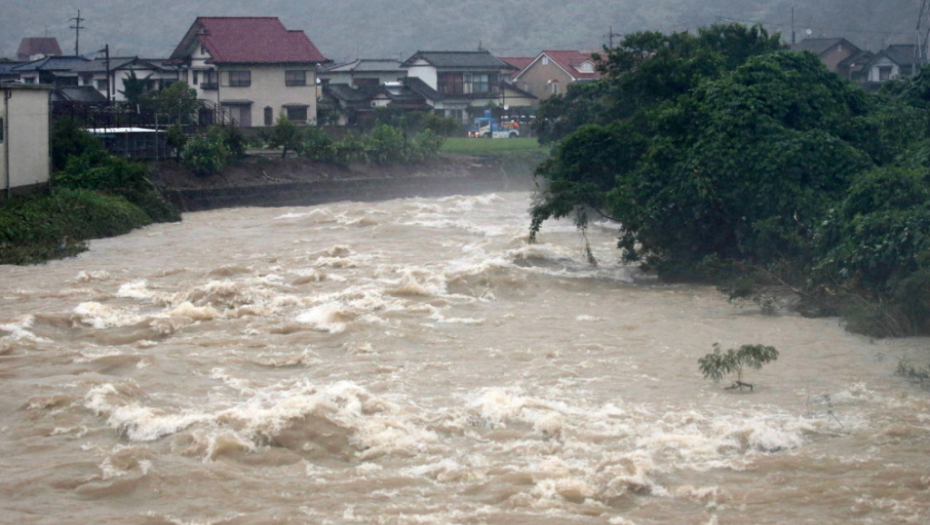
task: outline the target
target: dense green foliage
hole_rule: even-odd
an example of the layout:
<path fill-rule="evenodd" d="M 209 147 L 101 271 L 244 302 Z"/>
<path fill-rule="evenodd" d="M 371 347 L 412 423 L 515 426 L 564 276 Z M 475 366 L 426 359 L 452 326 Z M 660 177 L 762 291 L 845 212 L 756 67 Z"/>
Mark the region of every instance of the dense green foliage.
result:
<path fill-rule="evenodd" d="M 135 70 L 130 70 L 129 75 L 122 80 L 123 90 L 119 91 L 130 104 L 135 104 L 140 102 L 145 94 L 148 86 L 148 82 L 151 74 L 143 78 L 138 78 Z"/>
<path fill-rule="evenodd" d="M 340 140 L 335 140 L 324 130 L 316 126 L 299 127 L 282 117 L 269 135 L 269 147 L 281 147 L 283 154 L 290 150 L 295 151 L 298 156 L 317 161 L 343 165 L 353 162 L 367 163 L 372 162 L 381 165 L 389 165 L 426 160 L 437 156 L 446 138 L 426 128 L 412 136 L 402 129 L 379 123 L 368 133 L 360 134 L 349 132 Z"/>
<path fill-rule="evenodd" d="M 269 146 L 273 148 L 281 148 L 282 152 L 282 158 L 286 157 L 288 151 L 296 151 L 302 139 L 302 133 L 300 128 L 286 116 L 280 116 L 269 137 Z"/>
<path fill-rule="evenodd" d="M 229 155 L 229 150 L 220 136 L 209 134 L 197 135 L 188 140 L 184 153 L 184 164 L 199 177 L 207 177 L 216 174 L 227 162 Z"/>
<path fill-rule="evenodd" d="M 737 349 L 731 348 L 722 353 L 719 343 L 713 344 L 714 352 L 706 355 L 698 360 L 699 368 L 705 378 L 718 382 L 724 377 L 731 374 L 736 374 L 736 379 L 730 389 L 748 386 L 752 391 L 753 385 L 743 382 L 744 369 L 761 369 L 763 364 L 777 360 L 779 353 L 775 347 L 760 345 L 743 345 Z"/>
<path fill-rule="evenodd" d="M 930 71 L 870 95 L 826 69 L 814 54 L 783 51 L 775 38 L 758 28 L 718 24 L 693 33 L 642 33 L 627 36 L 617 49 L 609 49 L 600 66 L 606 78 L 545 102 L 540 110 L 539 132 L 554 145 L 554 156 L 535 171 L 546 182 L 532 209 L 531 235 L 535 238 L 546 219 L 571 216 L 582 229 L 592 217 L 608 217 L 624 225 L 619 245 L 626 260 L 641 262 L 668 278 L 733 275 L 732 268 L 761 268 L 776 281 L 789 280 L 809 298 L 821 298 L 828 311 L 851 313 L 849 328 L 879 335 L 930 332 L 930 226 L 928 153 L 930 149 Z"/>
<path fill-rule="evenodd" d="M 155 96 L 154 100 L 160 116 L 169 122 L 181 125 L 186 125 L 196 121 L 196 113 L 201 106 L 200 100 L 198 102 L 196 91 L 185 82 L 178 81 L 159 91 Z"/>
<path fill-rule="evenodd" d="M 65 164 L 57 168 L 53 175 L 55 188 L 91 190 L 123 198 L 142 209 L 154 222 L 179 221 L 181 216 L 174 207 L 163 199 L 160 193 L 147 178 L 147 168 L 142 164 L 109 155 L 100 142 L 69 120 L 60 120 L 53 125 L 51 148 L 54 158 L 67 152 L 67 157 L 59 160 Z"/>
<path fill-rule="evenodd" d="M 124 234 L 136 228 L 150 224 L 152 220 L 144 211 L 123 198 L 86 190 L 61 189 L 48 196 L 38 195 L 15 199 L 0 206 L 0 264 L 33 264 L 55 258 L 66 257 L 84 251 L 84 240 Z"/>

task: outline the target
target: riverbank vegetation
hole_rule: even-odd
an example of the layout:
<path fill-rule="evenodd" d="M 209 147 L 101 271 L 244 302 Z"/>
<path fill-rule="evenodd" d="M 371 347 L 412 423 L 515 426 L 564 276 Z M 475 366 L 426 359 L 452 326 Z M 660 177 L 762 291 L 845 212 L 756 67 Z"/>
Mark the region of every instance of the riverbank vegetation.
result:
<path fill-rule="evenodd" d="M 180 221 L 180 213 L 165 200 L 148 179 L 145 165 L 109 155 L 98 141 L 70 120 L 58 120 L 53 128 L 51 145 L 54 187 L 50 193 L 15 198 L 0 205 L 0 264 L 31 264 L 74 255 L 86 249 L 86 240 L 123 234 L 154 222 Z"/>
<path fill-rule="evenodd" d="M 623 224 L 619 245 L 626 260 L 639 263 L 667 279 L 711 280 L 736 297 L 758 296 L 775 286 L 791 288 L 802 298 L 800 309 L 810 314 L 845 315 L 850 329 L 880 337 L 930 332 L 930 111 L 930 69 L 911 78 L 889 83 L 880 93 L 870 94 L 826 69 L 815 55 L 784 50 L 777 35 L 735 24 L 711 26 L 692 33 L 639 33 L 626 36 L 617 48 L 608 50 L 600 65 L 605 79 L 575 87 L 541 105 L 537 126 L 541 141 L 553 145 L 555 155 L 537 168 L 536 175 L 545 182 L 532 209 L 531 236 L 535 239 L 546 219 L 571 216 L 583 230 L 591 219 L 608 218 Z"/>

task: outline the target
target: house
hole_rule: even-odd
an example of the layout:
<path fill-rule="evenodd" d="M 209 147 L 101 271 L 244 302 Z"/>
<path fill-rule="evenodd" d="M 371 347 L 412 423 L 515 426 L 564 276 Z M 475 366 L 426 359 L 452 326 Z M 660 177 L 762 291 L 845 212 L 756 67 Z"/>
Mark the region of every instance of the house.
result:
<path fill-rule="evenodd" d="M 22 39 L 17 52 L 17 60 L 22 62 L 33 61 L 48 57 L 59 56 L 63 54 L 56 38 L 50 37 L 28 37 Z"/>
<path fill-rule="evenodd" d="M 20 75 L 12 69 L 23 64 L 23 62 L 5 61 L 0 61 L 0 84 L 11 82 L 16 82 L 20 81 Z"/>
<path fill-rule="evenodd" d="M 601 75 L 596 69 L 596 64 L 590 53 L 571 50 L 544 50 L 528 65 L 514 77 L 514 84 L 542 101 L 554 95 L 565 93 L 568 85 L 577 82 L 591 81 L 599 79 Z"/>
<path fill-rule="evenodd" d="M 921 66 L 917 46 L 910 44 L 891 45 L 875 54 L 862 68 L 861 80 L 870 83 L 878 83 L 912 75 L 919 71 Z"/>
<path fill-rule="evenodd" d="M 180 80 L 186 81 L 197 93 L 198 98 L 208 101 L 228 111 L 237 124 L 242 127 L 274 125 L 278 117 L 285 116 L 298 123 L 310 124 L 315 122 L 317 93 L 316 78 L 316 66 L 328 62 L 303 31 L 286 29 L 277 17 L 197 17 L 165 65 L 178 66 Z"/>
<path fill-rule="evenodd" d="M 863 64 L 863 54 L 871 54 L 862 50 L 844 38 L 807 38 L 789 47 L 794 51 L 807 51 L 817 55 L 828 69 L 837 73 L 844 78 L 852 78 L 853 74 L 859 71 L 858 66 L 853 67 L 853 64 Z"/>
<path fill-rule="evenodd" d="M 405 61 L 401 66 L 407 70 L 406 85 L 424 98 L 435 113 L 451 117 L 466 123 L 469 110 L 504 105 L 503 99 L 502 81 L 508 77 L 515 67 L 495 57 L 487 50 L 479 51 L 419 51 Z"/>
<path fill-rule="evenodd" d="M 49 100 L 51 87 L 42 85 L 7 84 L 0 86 L 0 95 L 4 99 L 0 106 L 0 200 L 19 194 L 47 188 L 49 181 Z"/>
<path fill-rule="evenodd" d="M 62 56 L 60 57 L 48 57 L 19 65 L 12 68 L 11 71 L 19 76 L 22 82 L 26 84 L 46 84 L 58 87 L 79 85 L 77 73 L 74 72 L 74 68 L 91 61 L 83 56 Z"/>
<path fill-rule="evenodd" d="M 532 63 L 535 57 L 497 57 L 501 60 L 515 68 L 511 73 L 511 79 L 516 76 Z"/>
<path fill-rule="evenodd" d="M 351 62 L 338 64 L 330 64 L 323 66 L 319 69 L 318 75 L 323 85 L 332 84 L 343 84 L 360 88 L 373 87 L 389 83 L 402 81 L 407 75 L 406 69 L 402 68 L 400 60 L 386 59 L 359 59 Z"/>
<path fill-rule="evenodd" d="M 146 79 L 145 91 L 159 90 L 178 80 L 179 74 L 177 66 L 164 65 L 165 59 L 144 59 L 137 57 L 112 57 L 108 59 L 100 58 L 81 64 L 76 65 L 72 71 L 77 75 L 79 86 L 92 86 L 102 95 L 114 101 L 124 101 L 124 81 L 134 75 L 138 80 Z M 109 77 L 109 89 L 107 80 Z"/>
<path fill-rule="evenodd" d="M 356 86 L 343 83 L 324 83 L 323 88 L 323 99 L 328 101 L 338 108 L 338 119 L 334 124 L 344 126 L 369 125 L 374 123 L 376 108 L 395 107 L 407 112 L 417 111 L 424 112 L 431 109 L 426 100 L 420 93 L 410 88 L 405 81 L 393 81 L 378 85 Z"/>

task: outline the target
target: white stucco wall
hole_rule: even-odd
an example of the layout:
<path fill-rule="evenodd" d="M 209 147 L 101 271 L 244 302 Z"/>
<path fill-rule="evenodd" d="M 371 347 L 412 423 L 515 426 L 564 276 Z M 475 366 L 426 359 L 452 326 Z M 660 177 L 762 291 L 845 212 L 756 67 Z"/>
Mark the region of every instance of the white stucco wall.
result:
<path fill-rule="evenodd" d="M 267 106 L 272 108 L 275 122 L 279 116 L 286 114 L 286 105 L 308 105 L 308 123 L 314 123 L 316 119 L 317 93 L 316 82 L 316 72 L 314 66 L 250 66 L 223 66 L 220 70 L 220 78 L 219 101 L 238 101 L 247 100 L 251 101 L 251 123 L 253 127 L 264 127 L 264 110 Z M 248 87 L 230 87 L 229 71 L 250 71 L 251 82 Z M 302 70 L 306 72 L 306 86 L 286 86 L 286 71 Z"/>
<path fill-rule="evenodd" d="M 0 145 L 0 191 L 6 192 L 8 187 L 12 189 L 48 183 L 49 179 L 49 98 L 50 88 L 43 86 L 6 86 L 0 90 L 0 117 L 4 122 L 3 141 Z"/>
<path fill-rule="evenodd" d="M 416 62 L 407 68 L 407 76 L 420 78 L 425 83 L 433 89 L 438 91 L 438 76 L 436 68 L 430 65 L 425 60 L 417 60 Z"/>

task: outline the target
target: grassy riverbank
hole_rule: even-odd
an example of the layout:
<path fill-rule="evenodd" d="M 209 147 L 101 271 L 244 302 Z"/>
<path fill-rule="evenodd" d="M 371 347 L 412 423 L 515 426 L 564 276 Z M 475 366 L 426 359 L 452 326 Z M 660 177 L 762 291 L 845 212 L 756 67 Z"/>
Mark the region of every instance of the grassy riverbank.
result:
<path fill-rule="evenodd" d="M 109 196 L 94 191 L 63 189 L 49 195 L 38 195 L 16 198 L 0 206 L 0 264 L 34 264 L 54 259 L 72 256 L 86 250 L 86 240 L 120 235 L 153 222 L 148 214 L 122 197 Z"/>
<path fill-rule="evenodd" d="M 440 151 L 442 153 L 449 153 L 469 155 L 482 155 L 503 156 L 523 153 L 548 155 L 549 147 L 541 146 L 536 138 L 479 139 L 455 137 L 446 139 Z"/>

